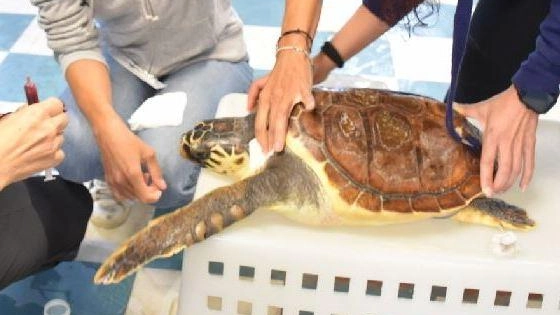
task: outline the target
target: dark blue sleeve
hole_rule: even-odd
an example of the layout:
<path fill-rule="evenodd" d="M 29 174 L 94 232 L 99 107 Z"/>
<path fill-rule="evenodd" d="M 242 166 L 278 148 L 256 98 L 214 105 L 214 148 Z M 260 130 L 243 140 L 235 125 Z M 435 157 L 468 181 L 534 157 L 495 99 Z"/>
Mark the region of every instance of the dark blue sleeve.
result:
<path fill-rule="evenodd" d="M 385 22 L 390 26 L 394 25 L 413 9 L 425 0 L 363 0 L 363 5 L 379 18 Z"/>
<path fill-rule="evenodd" d="M 511 80 L 519 89 L 549 93 L 558 93 L 560 81 L 560 0 L 552 0 L 549 13 L 540 26 L 540 33 L 537 39 L 536 48 L 522 64 L 520 68 Z"/>

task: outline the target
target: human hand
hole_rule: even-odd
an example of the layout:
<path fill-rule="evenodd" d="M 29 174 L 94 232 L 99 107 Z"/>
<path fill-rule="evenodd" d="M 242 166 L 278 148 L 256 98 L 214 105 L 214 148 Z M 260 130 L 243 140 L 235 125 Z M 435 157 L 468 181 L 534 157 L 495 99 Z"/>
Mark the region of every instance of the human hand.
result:
<path fill-rule="evenodd" d="M 256 109 L 255 130 L 256 139 L 265 153 L 273 149 L 278 152 L 283 150 L 286 136 L 289 116 L 295 104 L 302 102 L 307 110 L 313 109 L 315 105 L 311 92 L 312 82 L 312 70 L 307 56 L 301 53 L 292 51 L 284 51 L 278 55 L 276 64 L 270 74 L 255 81 L 251 86 L 248 93 L 248 110 L 252 111 Z"/>
<path fill-rule="evenodd" d="M 32 106 L 23 106 L 17 111 L 3 117 L 0 121 L 0 134 L 4 140 L 0 142 L 0 190 L 11 183 L 21 180 L 39 171 L 56 166 L 64 160 L 64 153 L 61 149 L 63 141 L 63 132 L 68 123 L 68 117 L 63 111 L 63 104 L 59 99 L 50 98 Z"/>
<path fill-rule="evenodd" d="M 131 199 L 135 198 L 144 203 L 152 203 L 157 201 L 161 197 L 162 191 L 166 189 L 166 184 L 162 176 L 161 170 L 156 158 L 155 151 L 130 131 L 126 125 L 118 118 L 113 119 L 108 119 L 105 126 L 95 133 L 100 148 L 105 174 L 105 179 L 111 188 L 114 195 L 118 200 Z"/>
<path fill-rule="evenodd" d="M 491 196 L 495 193 L 502 193 L 509 189 L 520 175 L 521 177 L 519 185 L 524 191 L 531 180 L 534 170 L 536 135 L 536 129 L 538 122 L 538 114 L 528 108 L 520 101 L 515 87 L 511 87 L 487 100 L 470 105 L 458 105 L 454 108 L 462 114 L 475 119 L 480 122 L 484 130 L 483 137 L 482 153 L 480 163 L 481 186 L 486 196 Z M 497 163 L 497 170 L 494 177 L 495 160 Z"/>

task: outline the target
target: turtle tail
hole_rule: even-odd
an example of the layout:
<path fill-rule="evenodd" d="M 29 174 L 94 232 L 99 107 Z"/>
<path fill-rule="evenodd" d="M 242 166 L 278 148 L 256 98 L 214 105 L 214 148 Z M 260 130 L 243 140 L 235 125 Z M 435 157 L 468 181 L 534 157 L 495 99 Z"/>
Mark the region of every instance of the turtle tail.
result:
<path fill-rule="evenodd" d="M 255 202 L 255 198 L 244 198 L 250 178 L 226 187 L 219 188 L 194 201 L 190 204 L 180 208 L 168 214 L 158 217 L 120 246 L 101 266 L 96 273 L 93 281 L 97 284 L 106 284 L 117 283 L 147 263 L 157 258 L 172 256 L 190 245 L 199 242 L 220 231 L 224 228 L 252 213 L 259 204 Z"/>

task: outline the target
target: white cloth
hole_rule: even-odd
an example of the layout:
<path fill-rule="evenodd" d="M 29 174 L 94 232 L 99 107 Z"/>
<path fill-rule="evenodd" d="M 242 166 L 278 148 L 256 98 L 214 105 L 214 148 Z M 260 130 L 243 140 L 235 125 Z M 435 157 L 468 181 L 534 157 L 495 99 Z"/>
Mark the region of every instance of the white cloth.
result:
<path fill-rule="evenodd" d="M 145 100 L 141 106 L 132 114 L 128 121 L 131 130 L 136 131 L 148 128 L 154 128 L 166 126 L 177 126 L 181 124 L 183 120 L 183 113 L 187 103 L 187 95 L 183 92 L 171 92 L 154 96 Z"/>

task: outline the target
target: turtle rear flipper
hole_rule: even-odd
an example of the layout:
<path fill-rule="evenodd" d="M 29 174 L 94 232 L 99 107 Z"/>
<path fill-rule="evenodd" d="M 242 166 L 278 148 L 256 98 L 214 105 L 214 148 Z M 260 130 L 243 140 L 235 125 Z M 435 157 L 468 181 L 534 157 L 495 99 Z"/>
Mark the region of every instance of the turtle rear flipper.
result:
<path fill-rule="evenodd" d="M 494 198 L 481 197 L 475 199 L 466 207 L 453 216 L 454 219 L 463 222 L 481 224 L 490 226 L 506 228 L 516 230 L 529 230 L 535 227 L 535 222 L 527 216 L 527 212 L 525 210 L 513 205 L 509 204 L 502 200 Z"/>

